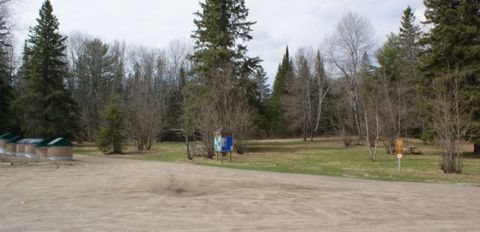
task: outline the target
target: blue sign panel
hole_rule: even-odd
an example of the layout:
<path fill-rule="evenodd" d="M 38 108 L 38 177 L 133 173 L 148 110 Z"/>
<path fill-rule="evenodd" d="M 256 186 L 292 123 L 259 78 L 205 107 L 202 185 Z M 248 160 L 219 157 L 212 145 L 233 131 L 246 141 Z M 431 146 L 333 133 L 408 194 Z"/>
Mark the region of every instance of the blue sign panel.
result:
<path fill-rule="evenodd" d="M 233 150 L 233 137 L 231 136 L 226 137 L 222 138 L 222 146 L 221 150 L 223 150 L 220 152 L 232 152 Z"/>

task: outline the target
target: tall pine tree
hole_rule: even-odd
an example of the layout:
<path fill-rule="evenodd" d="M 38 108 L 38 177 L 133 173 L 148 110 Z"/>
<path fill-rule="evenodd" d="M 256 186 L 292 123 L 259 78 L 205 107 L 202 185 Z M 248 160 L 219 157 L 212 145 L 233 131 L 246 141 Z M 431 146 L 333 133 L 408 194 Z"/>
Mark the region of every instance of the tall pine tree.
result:
<path fill-rule="evenodd" d="M 31 29 L 28 41 L 28 59 L 23 59 L 29 63 L 23 65 L 25 68 L 25 86 L 21 90 L 19 98 L 16 102 L 16 108 L 20 110 L 21 123 L 22 129 L 27 136 L 36 137 L 55 137 L 60 136 L 73 137 L 78 129 L 77 125 L 78 119 L 78 107 L 71 95 L 65 88 L 65 80 L 68 76 L 65 51 L 66 47 L 65 42 L 66 38 L 59 33 L 59 23 L 57 18 L 53 14 L 53 9 L 50 1 L 46 0 L 41 7 L 37 21 L 37 25 Z"/>

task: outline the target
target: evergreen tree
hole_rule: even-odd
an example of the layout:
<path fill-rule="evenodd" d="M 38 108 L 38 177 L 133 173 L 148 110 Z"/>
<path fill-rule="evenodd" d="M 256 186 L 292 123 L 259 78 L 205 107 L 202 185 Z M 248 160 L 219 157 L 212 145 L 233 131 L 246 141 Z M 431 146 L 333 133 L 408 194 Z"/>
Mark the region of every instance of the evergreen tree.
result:
<path fill-rule="evenodd" d="M 278 68 L 273 87 L 272 98 L 272 102 L 279 103 L 282 95 L 285 95 L 287 92 L 286 87 L 285 80 L 289 74 L 293 74 L 293 64 L 290 57 L 289 53 L 289 49 L 287 46 L 285 54 Z"/>
<path fill-rule="evenodd" d="M 247 47 L 244 43 L 252 39 L 251 32 L 251 26 L 256 23 L 247 20 L 248 14 L 248 9 L 246 8 L 244 0 L 207 0 L 204 2 L 200 2 L 201 10 L 194 14 L 198 17 L 193 21 L 197 28 L 193 33 L 192 37 L 195 39 L 195 52 L 192 57 L 195 64 L 195 71 L 201 75 L 208 75 L 217 68 L 224 68 L 227 66 L 234 66 L 237 75 L 244 75 L 253 71 L 260 61 L 258 57 L 253 58 L 247 57 Z"/>
<path fill-rule="evenodd" d="M 398 38 L 400 44 L 401 50 L 400 58 L 403 66 L 405 66 L 403 71 L 405 72 L 415 80 L 416 74 L 416 69 L 418 54 L 420 50 L 419 43 L 420 36 L 421 34 L 419 26 L 415 24 L 416 19 L 412 10 L 411 7 L 407 7 L 402 17 L 401 22 L 400 32 Z"/>
<path fill-rule="evenodd" d="M 436 109 L 441 108 L 442 120 L 436 120 L 431 128 L 444 128 L 440 130 L 434 130 L 435 136 L 442 141 L 442 158 L 441 167 L 447 173 L 460 173 L 462 168 L 461 158 L 456 141 L 460 139 L 469 138 L 476 143 L 480 142 L 480 41 L 478 36 L 480 32 L 480 5 L 478 1 L 466 0 L 425 0 L 426 10 L 426 23 L 433 27 L 421 42 L 427 48 L 421 57 L 421 68 L 423 72 L 420 89 L 425 106 L 423 110 L 432 112 Z M 466 136 L 464 130 L 468 130 Z"/>
<path fill-rule="evenodd" d="M 271 117 L 270 121 L 272 125 L 271 127 L 273 131 L 280 133 L 287 133 L 286 132 L 283 122 L 285 119 L 285 110 L 284 100 L 289 97 L 290 92 L 288 86 L 293 83 L 294 79 L 294 68 L 292 59 L 290 57 L 289 50 L 287 46 L 286 51 L 278 70 L 273 87 L 272 97 L 270 104 Z"/>
<path fill-rule="evenodd" d="M 264 103 L 270 96 L 270 91 L 269 86 L 267 83 L 268 79 L 267 74 L 264 69 L 264 68 L 260 66 L 260 67 L 256 69 L 255 73 L 253 75 L 253 79 L 255 84 L 256 90 L 255 98 L 257 102 L 259 102 Z"/>
<path fill-rule="evenodd" d="M 410 134 L 417 136 L 421 133 L 423 138 L 428 139 L 428 132 L 423 128 L 425 124 L 417 108 L 418 97 L 417 92 L 417 77 L 418 55 L 420 51 L 420 46 L 419 41 L 421 34 L 420 27 L 415 23 L 416 19 L 411 7 L 407 7 L 401 20 L 400 32 L 398 38 L 399 49 L 397 66 L 398 66 L 400 82 L 404 98 L 404 102 L 406 107 L 406 116 L 404 129 L 406 138 Z"/>
<path fill-rule="evenodd" d="M 259 67 L 256 71 L 254 75 L 255 86 L 256 88 L 255 95 L 255 99 L 256 115 L 254 124 L 256 125 L 257 131 L 262 132 L 256 134 L 260 134 L 264 133 L 265 135 L 269 136 L 270 132 L 270 113 L 268 104 L 270 99 L 270 91 L 269 86 L 267 83 L 268 78 L 266 73 L 263 67 Z"/>
<path fill-rule="evenodd" d="M 13 98 L 12 77 L 12 70 L 11 49 L 12 48 L 11 41 L 9 38 L 10 32 L 7 26 L 5 17 L 2 15 L 0 15 L 0 113 L 0 131 L 6 131 L 14 129 L 14 115 L 11 110 L 10 106 Z"/>
<path fill-rule="evenodd" d="M 126 139 L 124 129 L 125 131 L 125 115 L 118 103 L 117 104 L 118 100 L 114 100 L 113 103 L 106 107 L 102 114 L 103 126 L 99 130 L 97 134 L 97 138 L 96 143 L 98 149 L 104 153 L 122 154 L 122 145 Z"/>
<path fill-rule="evenodd" d="M 188 85 L 183 94 L 185 95 L 184 115 L 189 117 L 184 117 L 184 131 L 192 131 L 200 130 L 202 137 L 202 141 L 208 157 L 213 157 L 212 131 L 220 127 L 229 127 L 236 132 L 236 148 L 239 152 L 243 151 L 242 142 L 248 136 L 251 120 L 252 100 L 255 94 L 255 85 L 252 75 L 260 62 L 258 57 L 251 58 L 247 56 L 247 42 L 252 39 L 251 32 L 251 26 L 256 23 L 248 21 L 248 11 L 243 0 L 208 0 L 200 2 L 201 10 L 194 14 L 198 17 L 193 21 L 197 28 L 192 35 L 195 40 L 194 53 L 189 57 L 193 62 L 193 79 L 189 81 Z"/>
<path fill-rule="evenodd" d="M 28 53 L 23 55 L 27 56 L 25 66 L 25 86 L 15 104 L 17 109 L 21 109 L 20 115 L 22 122 L 22 129 L 27 136 L 36 137 L 53 137 L 62 136 L 73 137 L 77 130 L 78 112 L 78 107 L 68 91 L 66 90 L 63 79 L 68 77 L 65 50 L 66 49 L 65 42 L 66 38 L 59 33 L 59 25 L 58 20 L 53 14 L 52 6 L 49 0 L 46 0 L 41 7 L 37 21 L 37 25 L 31 30 L 28 42 Z"/>
<path fill-rule="evenodd" d="M 100 125 L 101 117 L 101 113 L 110 100 L 116 93 L 116 89 L 111 89 L 114 84 L 114 69 L 115 57 L 111 54 L 109 46 L 98 39 L 87 39 L 84 43 L 83 48 L 80 52 L 78 60 L 76 60 L 74 73 L 75 77 L 78 81 L 77 86 L 74 90 L 73 94 L 82 112 L 81 116 L 82 134 L 82 138 L 88 141 L 94 141 L 96 133 Z"/>

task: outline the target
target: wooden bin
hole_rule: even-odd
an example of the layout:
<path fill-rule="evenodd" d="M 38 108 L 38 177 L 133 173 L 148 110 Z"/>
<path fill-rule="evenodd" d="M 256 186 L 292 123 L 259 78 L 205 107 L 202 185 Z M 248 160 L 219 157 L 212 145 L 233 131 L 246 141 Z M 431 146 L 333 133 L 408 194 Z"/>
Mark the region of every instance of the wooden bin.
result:
<path fill-rule="evenodd" d="M 24 155 L 25 149 L 25 144 L 19 143 L 20 144 L 16 144 L 16 156 L 21 157 L 25 156 Z"/>
<path fill-rule="evenodd" d="M 6 154 L 7 152 L 6 148 L 7 142 L 11 137 L 12 137 L 10 133 L 5 133 L 7 134 L 0 135 L 0 155 Z"/>
<path fill-rule="evenodd" d="M 23 139 L 17 142 L 17 147 L 16 156 L 21 157 L 25 157 L 25 150 L 26 144 L 31 140 L 29 139 Z"/>
<path fill-rule="evenodd" d="M 39 159 L 47 159 L 48 156 L 47 155 L 48 149 L 45 147 L 36 147 L 36 158 Z"/>
<path fill-rule="evenodd" d="M 73 160 L 73 145 L 68 139 L 64 138 L 58 138 L 48 143 L 48 147 L 47 156 L 49 160 L 56 161 L 68 161 Z"/>
<path fill-rule="evenodd" d="M 43 141 L 43 139 L 32 139 L 26 144 L 25 145 L 25 156 L 28 158 L 33 159 L 37 159 L 36 150 L 37 149 L 37 145 Z M 46 159 L 46 156 L 45 157 Z"/>
<path fill-rule="evenodd" d="M 49 147 L 47 156 L 49 160 L 56 161 L 68 161 L 73 160 L 73 148 L 71 147 Z"/>
<path fill-rule="evenodd" d="M 6 150 L 7 150 L 7 154 L 11 156 L 16 156 L 17 154 L 17 142 L 21 140 L 22 138 L 20 136 L 16 136 L 7 141 Z"/>
<path fill-rule="evenodd" d="M 16 144 L 14 143 L 7 143 L 6 148 L 6 154 L 8 154 L 10 156 L 16 156 Z"/>
<path fill-rule="evenodd" d="M 1 139 L 0 140 L 0 155 L 5 154 L 6 152 L 6 141 Z"/>

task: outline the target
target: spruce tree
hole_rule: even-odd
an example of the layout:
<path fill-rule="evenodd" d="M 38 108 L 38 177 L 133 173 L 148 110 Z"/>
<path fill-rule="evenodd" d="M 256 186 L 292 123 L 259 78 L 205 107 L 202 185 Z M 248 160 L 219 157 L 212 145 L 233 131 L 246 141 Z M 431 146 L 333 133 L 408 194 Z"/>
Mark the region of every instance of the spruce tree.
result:
<path fill-rule="evenodd" d="M 403 49 L 404 54 L 402 54 L 403 58 L 408 59 L 404 62 L 410 62 L 411 67 L 413 70 L 415 65 L 413 62 L 417 61 L 417 57 L 419 50 L 419 41 L 421 33 L 418 25 L 416 25 L 416 19 L 412 9 L 409 5 L 405 10 L 401 20 L 401 24 L 399 36 L 399 40 Z"/>
<path fill-rule="evenodd" d="M 103 126 L 98 130 L 96 144 L 99 150 L 105 153 L 122 154 L 122 144 L 126 141 L 125 132 L 125 113 L 121 109 L 118 103 L 118 99 L 116 99 L 108 106 L 107 106 L 102 114 Z"/>
<path fill-rule="evenodd" d="M 270 132 L 270 116 L 269 105 L 268 105 L 270 97 L 270 91 L 268 83 L 267 85 L 268 78 L 266 73 L 263 67 L 259 67 L 256 71 L 254 75 L 255 87 L 256 87 L 255 96 L 255 100 L 256 114 L 254 119 L 254 123 L 257 127 L 257 134 L 263 134 L 269 136 Z"/>
<path fill-rule="evenodd" d="M 59 33 L 59 23 L 57 18 L 53 14 L 53 9 L 49 0 L 46 0 L 41 7 L 37 21 L 37 25 L 31 29 L 28 41 L 28 55 L 28 59 L 24 59 L 27 63 L 23 65 L 25 68 L 25 86 L 22 90 L 21 94 L 16 102 L 16 108 L 19 109 L 22 121 L 22 129 L 27 136 L 36 137 L 56 137 L 60 136 L 73 137 L 78 129 L 77 125 L 78 119 L 78 107 L 71 95 L 65 88 L 64 81 L 68 76 L 65 51 L 66 47 L 65 43 L 66 38 Z"/>
<path fill-rule="evenodd" d="M 274 104 L 279 104 L 281 97 L 287 93 L 286 86 L 286 79 L 288 79 L 288 75 L 294 74 L 293 73 L 293 64 L 289 54 L 289 49 L 287 46 L 285 54 L 278 68 L 273 87 L 272 98 L 272 102 L 276 103 Z"/>
<path fill-rule="evenodd" d="M 256 22 L 247 21 L 248 13 L 244 0 L 207 0 L 204 2 L 200 2 L 201 10 L 194 14 L 198 17 L 193 21 L 197 28 L 191 37 L 195 39 L 195 51 L 192 58 L 195 64 L 195 71 L 201 75 L 208 75 L 217 68 L 224 68 L 227 66 L 233 66 L 237 75 L 242 76 L 253 71 L 260 61 L 258 57 L 251 58 L 247 56 L 248 47 L 244 44 L 252 39 L 251 32 L 251 27 Z"/>
<path fill-rule="evenodd" d="M 406 138 L 408 135 L 407 131 L 418 137 L 420 132 L 426 140 L 429 136 L 428 132 L 423 128 L 425 124 L 416 106 L 418 98 L 417 91 L 417 76 L 418 57 L 420 50 L 419 40 L 421 35 L 420 27 L 416 23 L 416 19 L 411 7 L 407 7 L 405 10 L 401 20 L 400 32 L 398 36 L 399 50 L 397 67 L 398 65 L 400 84 L 402 84 L 404 98 L 406 107 L 405 132 Z"/>
<path fill-rule="evenodd" d="M 194 131 L 200 129 L 204 146 L 208 157 L 213 157 L 212 132 L 219 127 L 229 127 L 235 131 L 236 141 L 235 146 L 238 152 L 244 151 L 242 140 L 246 139 L 251 120 L 251 104 L 255 94 L 255 84 L 253 78 L 253 74 L 260 61 L 258 57 L 251 57 L 247 56 L 248 49 L 246 43 L 252 39 L 251 32 L 251 27 L 255 22 L 248 21 L 248 11 L 243 0 L 206 0 L 200 3 L 201 10 L 195 13 L 196 17 L 194 21 L 196 28 L 191 37 L 195 40 L 194 53 L 189 57 L 193 62 L 192 77 L 184 90 L 185 101 L 184 110 L 184 131 Z"/>
<path fill-rule="evenodd" d="M 440 128 L 447 128 L 456 132 L 447 138 L 439 132 L 435 135 L 454 145 L 455 140 L 468 138 L 476 143 L 480 143 L 480 41 L 478 36 L 480 32 L 480 5 L 478 1 L 466 0 L 459 1 L 449 0 L 425 0 L 426 10 L 426 23 L 433 27 L 421 42 L 427 48 L 421 57 L 421 68 L 423 72 L 420 89 L 425 105 L 424 110 L 428 111 L 437 107 L 439 91 L 443 91 L 442 99 L 453 113 L 445 112 L 453 115 L 457 120 L 449 125 L 444 123 L 437 123 Z M 442 169 L 448 173 L 461 173 L 461 158 L 459 152 L 443 152 L 442 157 Z M 468 129 L 467 135 L 462 131 Z M 448 123 L 449 120 L 442 120 Z"/>
<path fill-rule="evenodd" d="M 294 78 L 294 71 L 293 62 L 290 56 L 288 47 L 287 46 L 286 51 L 278 70 L 273 87 L 272 97 L 270 104 L 271 126 L 273 131 L 279 133 L 285 133 L 287 132 L 284 126 L 285 114 L 284 116 L 286 110 L 283 102 L 289 95 L 288 85 L 292 83 Z"/>
<path fill-rule="evenodd" d="M 12 46 L 9 38 L 10 32 L 7 26 L 5 17 L 2 15 L 0 15 L 0 131 L 8 131 L 14 129 L 14 116 L 11 110 L 10 106 L 13 99 L 12 76 L 12 62 L 10 56 L 11 52 L 10 51 Z"/>
<path fill-rule="evenodd" d="M 269 85 L 267 83 L 268 79 L 267 74 L 264 69 L 264 68 L 260 66 L 255 72 L 253 76 L 256 89 L 255 93 L 256 91 L 255 97 L 256 101 L 260 103 L 264 103 L 269 97 L 270 93 Z"/>

